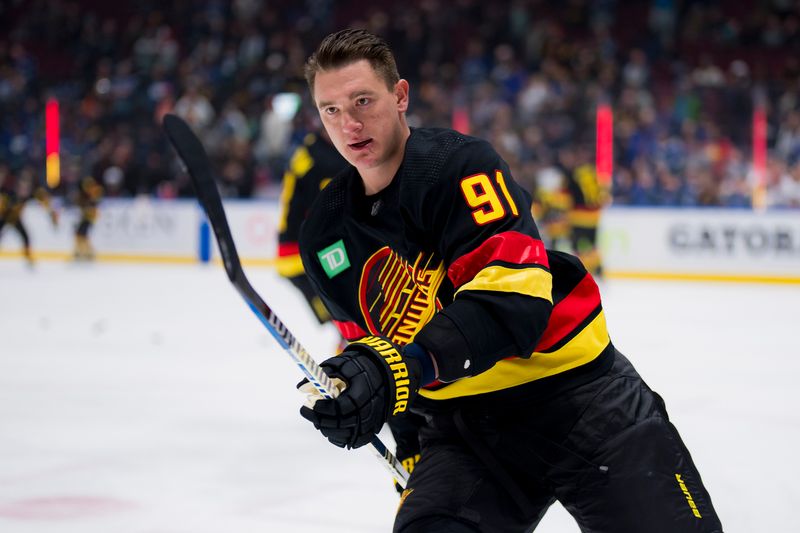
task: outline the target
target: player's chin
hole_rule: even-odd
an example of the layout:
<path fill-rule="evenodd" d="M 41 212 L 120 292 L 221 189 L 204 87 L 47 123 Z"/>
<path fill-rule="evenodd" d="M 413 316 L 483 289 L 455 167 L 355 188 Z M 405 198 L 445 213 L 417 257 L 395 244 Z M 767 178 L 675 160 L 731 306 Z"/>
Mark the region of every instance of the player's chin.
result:
<path fill-rule="evenodd" d="M 368 152 L 358 152 L 360 153 L 350 154 L 348 158 L 347 158 L 353 166 L 364 168 L 370 168 L 375 166 L 377 159 L 374 153 Z"/>

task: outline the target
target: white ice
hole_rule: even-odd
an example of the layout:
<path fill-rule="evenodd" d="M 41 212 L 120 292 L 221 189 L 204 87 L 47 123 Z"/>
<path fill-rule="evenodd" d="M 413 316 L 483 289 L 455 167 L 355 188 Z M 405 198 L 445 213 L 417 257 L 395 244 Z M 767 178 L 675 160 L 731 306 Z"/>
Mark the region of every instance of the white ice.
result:
<path fill-rule="evenodd" d="M 309 532 L 346 533 L 389 531 L 398 499 L 384 470 L 367 450 L 347 452 L 329 445 L 296 413 L 302 400 L 294 387 L 301 374 L 244 304 L 219 267 L 41 263 L 31 272 L 18 260 L 0 261 L 0 533 L 219 533 Z M 602 286 L 612 338 L 654 389 L 661 393 L 698 466 L 728 533 L 799 531 L 800 416 L 798 328 L 799 286 L 742 285 L 609 280 Z M 334 349 L 335 332 L 317 325 L 294 289 L 268 269 L 248 269 L 253 284 L 318 360 Z M 553 506 L 536 533 L 576 533 L 578 528 L 562 508 Z"/>

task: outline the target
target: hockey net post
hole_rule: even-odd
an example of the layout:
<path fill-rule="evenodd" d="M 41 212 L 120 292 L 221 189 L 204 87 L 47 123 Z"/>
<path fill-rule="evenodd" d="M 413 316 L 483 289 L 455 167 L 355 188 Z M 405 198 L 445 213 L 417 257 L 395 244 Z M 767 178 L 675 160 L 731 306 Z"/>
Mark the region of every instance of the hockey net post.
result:
<path fill-rule="evenodd" d="M 256 316 L 284 350 L 295 362 L 307 378 L 325 398 L 335 398 L 340 392 L 328 376 L 275 313 L 252 287 L 243 270 L 206 152 L 200 141 L 185 121 L 176 115 L 167 113 L 163 120 L 163 128 L 192 182 L 201 205 L 215 234 L 224 267 L 230 281 Z M 409 475 L 400 462 L 376 435 L 371 441 L 371 448 L 398 484 L 405 488 Z"/>

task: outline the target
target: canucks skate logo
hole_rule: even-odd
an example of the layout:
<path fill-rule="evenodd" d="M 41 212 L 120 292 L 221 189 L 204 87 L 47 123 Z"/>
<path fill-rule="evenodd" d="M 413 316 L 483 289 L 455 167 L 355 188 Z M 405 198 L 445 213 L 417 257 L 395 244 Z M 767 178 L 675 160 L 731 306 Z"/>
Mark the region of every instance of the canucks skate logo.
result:
<path fill-rule="evenodd" d="M 383 247 L 374 253 L 366 262 L 363 268 L 359 288 L 359 302 L 362 314 L 371 333 L 384 335 L 401 346 L 411 342 L 415 335 L 433 316 L 442 307 L 436 295 L 446 274 L 442 262 L 424 254 L 420 254 L 412 265 L 388 247 Z"/>
<path fill-rule="evenodd" d="M 343 240 L 340 240 L 318 252 L 317 254 L 324 271 L 330 279 L 344 271 L 351 266 L 345 248 Z"/>

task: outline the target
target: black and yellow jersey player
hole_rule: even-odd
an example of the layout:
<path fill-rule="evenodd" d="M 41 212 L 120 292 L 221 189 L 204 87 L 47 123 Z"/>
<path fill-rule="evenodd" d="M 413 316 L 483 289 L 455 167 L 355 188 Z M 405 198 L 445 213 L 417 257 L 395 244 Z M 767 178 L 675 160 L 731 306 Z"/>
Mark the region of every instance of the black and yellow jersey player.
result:
<path fill-rule="evenodd" d="M 319 322 L 324 323 L 330 321 L 330 315 L 312 287 L 304 271 L 299 252 L 298 240 L 301 226 L 312 204 L 322 189 L 346 166 L 346 162 L 329 141 L 325 133 L 307 133 L 302 144 L 294 151 L 284 175 L 280 199 L 281 213 L 279 224 L 279 243 L 277 269 L 279 274 L 288 279 L 301 291 Z"/>
<path fill-rule="evenodd" d="M 610 202 L 610 192 L 607 186 L 603 185 L 598 178 L 589 150 L 581 146 L 577 151 L 577 164 L 571 172 L 567 181 L 567 188 L 570 198 L 568 216 L 571 246 L 574 252 L 581 260 L 586 268 L 596 276 L 602 276 L 602 260 L 598 245 L 598 229 L 603 208 Z"/>
<path fill-rule="evenodd" d="M 323 398 L 309 382 L 299 384 L 307 399 L 299 413 L 333 445 L 355 449 L 369 443 L 386 424 L 408 413 L 423 415 L 416 439 L 421 457 L 410 476 L 392 528 L 397 533 L 463 532 L 484 533 L 533 531 L 553 502 L 560 501 L 582 531 L 612 531 L 616 533 L 720 533 L 722 528 L 698 472 L 660 400 L 610 340 L 598 286 L 576 256 L 546 248 L 531 214 L 529 194 L 512 177 L 510 166 L 488 142 L 447 129 L 409 126 L 406 115 L 410 101 L 410 83 L 400 77 L 390 47 L 380 38 L 361 29 L 345 29 L 327 36 L 305 64 L 306 80 L 325 129 L 349 164 L 320 194 L 303 225 L 299 243 L 305 270 L 333 318 L 348 325 L 346 349 L 319 364 L 323 371 L 347 384 L 336 398 Z"/>
<path fill-rule="evenodd" d="M 4 165 L 0 167 L 0 234 L 6 225 L 14 227 L 22 240 L 23 246 L 22 252 L 29 265 L 33 265 L 33 259 L 29 234 L 22 220 L 22 215 L 26 205 L 31 199 L 37 200 L 48 212 L 54 228 L 58 226 L 58 213 L 52 206 L 49 192 L 44 187 L 38 184 L 33 170 L 29 167 L 24 167 L 16 178 L 11 173 L 8 167 Z"/>
<path fill-rule="evenodd" d="M 538 174 L 532 196 L 531 212 L 534 218 L 542 229 L 542 238 L 547 248 L 550 249 L 566 251 L 571 250 L 570 243 L 570 227 L 568 215 L 572 205 L 572 201 L 567 188 L 566 177 L 560 169 L 554 166 L 543 168 Z"/>
<path fill-rule="evenodd" d="M 104 194 L 104 190 L 101 184 L 91 176 L 86 176 L 80 180 L 77 187 L 72 194 L 72 201 L 79 211 L 80 217 L 75 229 L 74 259 L 80 261 L 93 260 L 95 253 L 89 238 L 89 232 L 97 220 L 99 203 Z"/>

